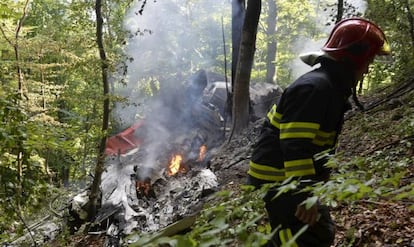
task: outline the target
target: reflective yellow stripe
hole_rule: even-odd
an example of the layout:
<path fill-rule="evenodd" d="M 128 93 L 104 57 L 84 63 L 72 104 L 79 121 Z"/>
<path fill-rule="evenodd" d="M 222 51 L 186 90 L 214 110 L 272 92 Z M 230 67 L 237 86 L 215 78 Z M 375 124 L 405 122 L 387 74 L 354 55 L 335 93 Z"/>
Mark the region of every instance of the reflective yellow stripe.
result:
<path fill-rule="evenodd" d="M 284 123 L 280 124 L 280 139 L 297 138 L 305 138 L 314 139 L 320 126 L 320 124 L 307 122 L 292 122 L 288 123 Z"/>
<path fill-rule="evenodd" d="M 292 241 L 293 237 L 291 230 L 288 228 L 287 228 L 279 231 L 279 237 L 282 245 L 285 244 L 287 244 L 291 239 Z M 295 241 L 288 246 L 294 247 L 298 247 L 297 243 Z"/>
<path fill-rule="evenodd" d="M 285 161 L 284 164 L 286 171 L 286 177 L 297 176 L 301 176 L 312 175 L 316 174 L 312 159 L 303 159 L 299 160 Z"/>
<path fill-rule="evenodd" d="M 335 131 L 327 132 L 320 130 L 319 130 L 317 134 L 322 138 L 332 138 L 330 137 L 335 136 L 336 132 Z"/>
<path fill-rule="evenodd" d="M 281 128 L 284 129 L 300 128 L 309 129 L 318 130 L 320 126 L 321 125 L 317 123 L 305 122 L 292 122 L 288 123 L 285 123 L 281 125 Z"/>
<path fill-rule="evenodd" d="M 297 177 L 316 174 L 312 159 L 300 159 L 302 160 L 285 161 L 284 163 L 285 169 L 278 169 L 270 166 L 257 164 L 250 160 L 248 174 L 256 178 L 264 180 L 275 181 L 282 181 L 289 177 Z"/>
<path fill-rule="evenodd" d="M 270 122 L 274 127 L 279 128 L 280 128 L 280 121 L 282 117 L 282 115 L 276 111 L 277 107 L 276 104 L 274 104 L 271 109 L 268 113 L 267 116 Z"/>
<path fill-rule="evenodd" d="M 262 165 L 255 163 L 252 161 L 250 161 L 248 174 L 256 178 L 264 180 L 275 181 L 282 181 L 286 179 L 285 173 L 285 169 L 278 169 L 270 166 Z"/>
<path fill-rule="evenodd" d="M 334 131 L 330 132 L 326 132 L 319 130 L 318 132 L 317 130 L 316 136 L 312 142 L 317 145 L 321 146 L 326 145 L 334 145 L 336 134 L 336 132 Z"/>
<path fill-rule="evenodd" d="M 267 117 L 272 125 L 280 130 L 280 139 L 299 138 L 304 138 L 311 139 L 314 144 L 319 146 L 330 145 L 334 145 L 336 133 L 335 131 L 327 132 L 319 130 L 321 124 L 309 122 L 300 122 L 280 123 L 282 118 L 282 114 L 277 112 L 277 106 L 275 103 L 267 114 Z"/>

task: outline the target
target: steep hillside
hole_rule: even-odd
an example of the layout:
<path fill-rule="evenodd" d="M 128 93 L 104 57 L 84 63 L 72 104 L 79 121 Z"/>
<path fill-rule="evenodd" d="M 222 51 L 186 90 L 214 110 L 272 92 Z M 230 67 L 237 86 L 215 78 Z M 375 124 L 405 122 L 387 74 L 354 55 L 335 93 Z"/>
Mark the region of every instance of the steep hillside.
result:
<path fill-rule="evenodd" d="M 316 188 L 316 193 L 321 193 L 323 199 L 332 206 L 332 213 L 337 225 L 337 234 L 335 246 L 414 246 L 414 160 L 414 80 L 411 79 L 399 85 L 385 88 L 373 93 L 359 98 L 367 110 L 361 111 L 355 109 L 347 113 L 339 143 L 338 154 L 332 164 L 335 171 L 330 184 L 320 188 Z M 244 184 L 245 173 L 248 168 L 248 159 L 252 145 L 260 127 L 260 121 L 253 125 L 245 134 L 236 138 L 230 142 L 212 162 L 213 169 L 220 178 L 224 188 L 231 190 L 237 190 L 239 184 Z"/>
<path fill-rule="evenodd" d="M 322 201 L 332 206 L 332 214 L 338 228 L 334 247 L 355 246 L 414 246 L 414 145 L 414 80 L 411 79 L 399 85 L 385 88 L 359 98 L 367 110 L 363 111 L 355 109 L 347 113 L 339 142 L 338 153 L 331 163 L 334 173 L 329 183 L 314 188 L 315 193 L 319 195 Z M 170 243 L 174 246 L 196 246 L 195 243 L 205 243 L 205 246 L 244 246 L 247 241 L 253 246 L 259 246 L 260 239 L 269 234 L 270 230 L 266 225 L 267 221 L 259 194 L 249 194 L 241 185 L 245 184 L 246 174 L 252 147 L 259 133 L 262 120 L 258 120 L 242 133 L 223 145 L 213 157 L 208 166 L 218 177 L 221 193 L 217 193 L 206 201 L 203 210 L 190 220 L 178 221 L 179 228 L 186 228 L 185 234 L 172 236 L 178 231 L 171 229 L 157 233 L 149 238 L 156 238 L 163 243 Z M 102 246 L 105 239 L 105 231 L 99 235 L 78 234 L 70 237 L 62 235 L 49 246 Z M 172 238 L 159 238 L 159 236 L 168 236 Z M 158 246 L 149 244 L 144 246 Z"/>
<path fill-rule="evenodd" d="M 345 170 L 350 176 L 354 176 L 369 187 L 373 191 L 368 191 L 365 196 L 348 202 L 341 203 L 333 212 L 338 226 L 337 246 L 414 246 L 414 240 L 414 144 L 414 80 L 410 79 L 398 86 L 379 91 L 375 94 L 361 98 L 369 111 L 348 114 L 340 141 L 339 151 L 341 155 L 341 162 L 347 164 Z"/>

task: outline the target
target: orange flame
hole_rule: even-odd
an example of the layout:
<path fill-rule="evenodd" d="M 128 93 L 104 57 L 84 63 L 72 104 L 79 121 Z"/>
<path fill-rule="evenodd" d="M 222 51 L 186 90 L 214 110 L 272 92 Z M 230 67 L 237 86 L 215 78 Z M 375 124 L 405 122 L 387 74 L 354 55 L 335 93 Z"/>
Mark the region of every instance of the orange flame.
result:
<path fill-rule="evenodd" d="M 197 160 L 195 161 L 199 162 L 203 161 L 205 158 L 207 151 L 207 147 L 206 145 L 202 145 L 200 148 L 199 152 L 199 156 Z"/>
<path fill-rule="evenodd" d="M 182 155 L 176 154 L 178 155 L 173 156 L 171 161 L 168 167 L 167 174 L 170 176 L 172 176 L 179 172 L 180 170 L 182 158 Z"/>

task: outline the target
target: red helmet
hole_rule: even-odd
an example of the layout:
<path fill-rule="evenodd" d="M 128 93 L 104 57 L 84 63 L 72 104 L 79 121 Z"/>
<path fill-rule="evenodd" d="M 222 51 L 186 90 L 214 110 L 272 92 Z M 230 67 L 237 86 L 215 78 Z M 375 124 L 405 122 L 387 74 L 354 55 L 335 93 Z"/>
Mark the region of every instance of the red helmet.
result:
<path fill-rule="evenodd" d="M 360 18 L 348 18 L 337 23 L 333 29 L 326 43 L 322 49 L 324 51 L 335 60 L 350 63 L 355 68 L 359 68 L 371 60 L 377 55 L 386 55 L 390 54 L 390 49 L 385 36 L 382 30 L 377 25 L 370 21 Z"/>

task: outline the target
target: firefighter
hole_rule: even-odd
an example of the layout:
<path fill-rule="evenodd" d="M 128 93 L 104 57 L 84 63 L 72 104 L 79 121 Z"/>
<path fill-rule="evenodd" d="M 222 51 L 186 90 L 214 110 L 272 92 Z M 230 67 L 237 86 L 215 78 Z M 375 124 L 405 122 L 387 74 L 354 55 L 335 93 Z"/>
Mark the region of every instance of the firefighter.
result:
<path fill-rule="evenodd" d="M 316 203 L 308 209 L 303 202 L 311 195 L 300 190 L 305 186 L 328 180 L 330 171 L 325 165 L 330 156 L 334 153 L 340 131 L 342 126 L 344 113 L 351 107 L 348 99 L 358 83 L 368 71 L 368 67 L 376 55 L 388 55 L 390 51 L 386 38 L 382 30 L 375 24 L 368 20 L 360 18 L 349 18 L 336 23 L 327 41 L 320 51 L 301 56 L 301 60 L 310 66 L 321 65 L 304 74 L 286 88 L 276 104 L 269 111 L 264 121 L 259 138 L 255 144 L 249 165 L 248 176 L 248 182 L 256 187 L 268 183 L 282 182 L 289 178 L 299 181 L 299 187 L 294 191 L 289 191 L 275 198 L 277 187 L 269 190 L 264 199 L 272 229 L 278 229 L 273 239 L 269 241 L 268 246 L 280 246 L 290 240 L 305 225 L 307 230 L 296 239 L 295 246 L 329 246 L 334 242 L 335 228 L 327 206 Z"/>

